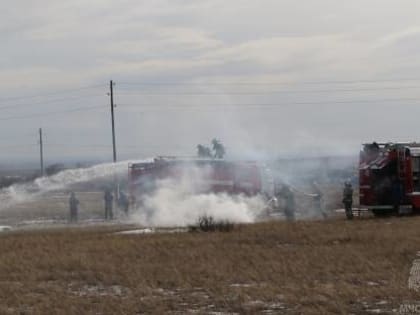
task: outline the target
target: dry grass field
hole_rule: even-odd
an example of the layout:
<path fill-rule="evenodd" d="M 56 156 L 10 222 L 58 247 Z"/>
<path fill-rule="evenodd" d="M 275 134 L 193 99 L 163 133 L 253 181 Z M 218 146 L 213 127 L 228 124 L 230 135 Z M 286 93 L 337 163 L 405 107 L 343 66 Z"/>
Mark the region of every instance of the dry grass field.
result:
<path fill-rule="evenodd" d="M 64 228 L 29 231 L 17 231 L 0 234 L 0 314 L 256 314 L 348 314 L 391 313 L 396 311 L 404 301 L 420 301 L 420 294 L 408 289 L 407 281 L 412 263 L 420 248 L 419 217 L 355 220 L 351 222 L 340 219 L 292 223 L 276 222 L 237 226 L 232 232 L 197 233 L 164 233 L 124 235 L 114 233 L 127 227 Z"/>

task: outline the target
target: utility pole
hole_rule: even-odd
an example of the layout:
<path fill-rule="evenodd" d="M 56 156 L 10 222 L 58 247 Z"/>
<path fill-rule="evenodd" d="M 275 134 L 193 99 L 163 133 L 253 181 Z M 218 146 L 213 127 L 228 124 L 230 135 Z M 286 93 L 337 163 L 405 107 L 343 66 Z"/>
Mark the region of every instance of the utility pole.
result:
<path fill-rule="evenodd" d="M 44 176 L 44 168 L 43 151 L 43 141 L 42 132 L 42 128 L 39 128 L 39 136 L 40 154 L 40 168 L 41 176 Z"/>
<path fill-rule="evenodd" d="M 113 90 L 113 86 L 114 84 L 112 80 L 110 80 L 110 96 L 111 114 L 112 130 L 112 134 L 113 152 L 113 162 L 115 163 L 117 160 L 116 150 L 115 131 L 114 112 L 114 107 Z"/>
<path fill-rule="evenodd" d="M 112 133 L 113 154 L 113 161 L 115 164 L 117 160 L 116 149 L 115 132 L 114 111 L 114 107 L 115 107 L 114 103 L 113 92 L 113 88 L 114 84 L 112 80 L 110 80 L 110 94 L 109 92 L 110 99 L 111 113 Z M 114 176 L 113 174 L 114 180 L 114 199 L 113 197 L 114 203 L 114 204 L 115 209 L 117 205 L 118 193 L 119 188 L 118 187 L 117 178 L 114 169 Z"/>

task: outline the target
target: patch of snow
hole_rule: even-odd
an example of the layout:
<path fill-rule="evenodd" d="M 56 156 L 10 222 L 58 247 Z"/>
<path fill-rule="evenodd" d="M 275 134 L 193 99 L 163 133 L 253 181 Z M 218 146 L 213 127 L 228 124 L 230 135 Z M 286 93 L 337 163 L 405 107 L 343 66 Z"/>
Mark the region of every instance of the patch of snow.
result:
<path fill-rule="evenodd" d="M 183 228 L 175 228 L 171 229 L 167 228 L 143 228 L 141 229 L 127 230 L 114 233 L 115 234 L 129 234 L 127 235 L 134 234 L 140 234 L 159 233 L 183 233 L 188 231 L 187 229 Z"/>
<path fill-rule="evenodd" d="M 69 289 L 69 291 L 76 295 L 81 296 L 121 296 L 126 295 L 129 291 L 129 289 L 118 285 L 106 286 L 99 284 L 101 285 L 85 285 L 78 289 Z"/>
<path fill-rule="evenodd" d="M 254 286 L 254 284 L 246 283 L 234 283 L 229 286 L 231 287 L 245 287 L 245 288 Z"/>
<path fill-rule="evenodd" d="M 369 280 L 366 284 L 369 286 L 379 286 L 380 284 L 381 283 L 370 281 Z"/>
<path fill-rule="evenodd" d="M 0 232 L 4 232 L 11 231 L 12 229 L 12 227 L 10 226 L 0 226 Z"/>
<path fill-rule="evenodd" d="M 42 219 L 26 220 L 19 223 L 22 225 L 38 225 L 51 224 L 64 223 L 67 221 L 63 220 L 48 219 L 44 219 L 40 218 Z"/>
<path fill-rule="evenodd" d="M 155 231 L 154 229 L 148 228 L 143 228 L 145 229 L 128 230 L 115 233 L 116 234 L 145 234 L 154 233 Z"/>

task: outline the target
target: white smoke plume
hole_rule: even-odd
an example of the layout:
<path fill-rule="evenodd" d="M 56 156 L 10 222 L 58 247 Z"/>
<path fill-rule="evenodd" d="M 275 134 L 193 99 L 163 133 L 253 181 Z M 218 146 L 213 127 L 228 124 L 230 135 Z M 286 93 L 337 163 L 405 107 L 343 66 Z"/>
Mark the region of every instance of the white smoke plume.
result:
<path fill-rule="evenodd" d="M 143 205 L 131 215 L 129 222 L 150 226 L 184 226 L 196 223 L 199 217 L 204 215 L 211 216 L 216 220 L 227 220 L 231 222 L 242 222 L 247 223 L 254 222 L 264 207 L 264 200 L 257 196 L 249 197 L 242 195 L 231 196 L 225 193 L 216 194 L 202 192 L 206 185 L 205 178 L 209 169 L 186 167 L 181 178 L 161 180 L 156 183 L 156 189 L 150 194 L 143 197 Z M 126 175 L 128 164 L 133 161 L 123 161 L 116 163 L 108 163 L 96 165 L 88 168 L 66 170 L 52 176 L 39 178 L 32 182 L 17 184 L 0 190 L 0 210 L 10 207 L 23 202 L 29 202 L 43 197 L 45 193 L 52 191 L 66 190 L 75 184 L 104 179 L 112 179 L 113 175 Z M 149 162 L 149 160 L 135 162 Z"/>
<path fill-rule="evenodd" d="M 212 216 L 216 221 L 223 220 L 239 223 L 250 223 L 255 221 L 264 209 L 265 203 L 263 199 L 259 196 L 229 195 L 226 193 L 217 193 L 202 192 L 205 190 L 205 174 L 208 170 L 189 168 L 184 170 L 182 178 L 161 180 L 157 184 L 157 188 L 150 194 L 143 197 L 142 204 L 131 217 L 132 220 L 143 225 L 150 226 L 185 226 L 197 223 L 198 219 L 203 216 Z"/>
<path fill-rule="evenodd" d="M 0 190 L 0 210 L 22 202 L 27 202 L 38 198 L 47 192 L 52 191 L 65 189 L 74 184 L 81 183 L 104 178 L 112 178 L 112 176 L 126 173 L 128 165 L 131 161 L 122 161 L 117 163 L 108 163 L 100 164 L 87 168 L 73 169 L 65 170 L 55 175 L 38 178 L 32 182 L 15 184 L 9 187 Z"/>

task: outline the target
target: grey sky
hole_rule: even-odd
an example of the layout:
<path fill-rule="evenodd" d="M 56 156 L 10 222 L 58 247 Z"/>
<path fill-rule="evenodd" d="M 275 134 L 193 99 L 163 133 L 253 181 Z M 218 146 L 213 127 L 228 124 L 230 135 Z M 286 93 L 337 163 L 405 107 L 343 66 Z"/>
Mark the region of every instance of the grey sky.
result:
<path fill-rule="evenodd" d="M 226 144 L 231 155 L 252 156 L 270 156 L 300 152 L 341 154 L 356 153 L 361 142 L 374 140 L 419 140 L 420 85 L 420 1 L 357 0 L 351 1 L 327 0 L 286 1 L 276 0 L 201 0 L 46 1 L 16 1 L 0 4 L 0 39 L 2 43 L 0 58 L 1 160 L 21 158 L 37 160 L 36 133 L 39 126 L 45 131 L 46 154 L 50 161 L 66 157 L 92 157 L 108 160 L 112 159 L 108 91 L 109 79 L 115 80 L 117 143 L 121 158 L 145 157 L 160 154 L 195 154 L 195 144 L 208 142 L 215 136 Z M 26 119 L 13 119 L 22 116 L 31 117 Z"/>

